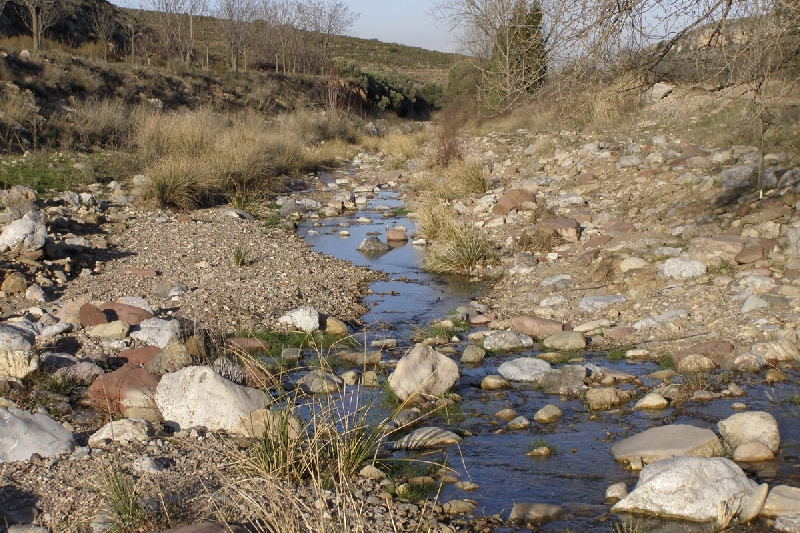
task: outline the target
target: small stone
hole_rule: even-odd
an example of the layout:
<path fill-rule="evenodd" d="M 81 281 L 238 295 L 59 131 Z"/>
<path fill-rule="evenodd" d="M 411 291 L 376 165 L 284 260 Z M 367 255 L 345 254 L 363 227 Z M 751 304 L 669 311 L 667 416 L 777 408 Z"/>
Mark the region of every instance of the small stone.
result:
<path fill-rule="evenodd" d="M 774 454 L 770 448 L 761 442 L 749 442 L 739 445 L 735 450 L 733 456 L 734 461 L 739 462 L 754 462 L 770 460 L 774 458 Z"/>
<path fill-rule="evenodd" d="M 92 337 L 109 340 L 122 340 L 127 337 L 130 330 L 129 324 L 120 320 L 119 320 L 105 324 L 100 324 L 86 329 L 86 334 Z"/>
<path fill-rule="evenodd" d="M 498 412 L 493 415 L 494 417 L 504 421 L 508 422 L 512 420 L 518 416 L 515 410 L 509 408 L 505 408 Z"/>
<path fill-rule="evenodd" d="M 477 364 L 483 361 L 486 352 L 481 348 L 475 345 L 468 345 L 464 350 L 461 359 L 461 364 Z"/>
<path fill-rule="evenodd" d="M 507 428 L 512 431 L 525 429 L 531 426 L 531 424 L 529 420 L 523 416 L 518 416 L 512 420 L 508 423 Z"/>
<path fill-rule="evenodd" d="M 637 402 L 634 408 L 636 410 L 662 410 L 668 408 L 668 402 L 660 395 L 656 393 L 650 393 Z"/>
<path fill-rule="evenodd" d="M 483 378 L 481 382 L 481 389 L 486 390 L 496 390 L 506 388 L 508 388 L 510 385 L 509 381 L 498 375 L 488 375 Z"/>
<path fill-rule="evenodd" d="M 535 413 L 534 420 L 538 423 L 550 423 L 558 420 L 563 417 L 563 413 L 561 409 L 554 405 L 549 404 L 544 407 Z"/>
<path fill-rule="evenodd" d="M 605 505 L 613 505 L 622 499 L 628 494 L 627 485 L 623 482 L 618 482 L 608 487 L 606 491 L 605 498 Z"/>
<path fill-rule="evenodd" d="M 564 351 L 571 350 L 581 350 L 586 348 L 586 341 L 582 333 L 571 331 L 565 331 L 549 336 L 543 341 L 543 345 L 549 349 Z"/>
<path fill-rule="evenodd" d="M 8 274 L 0 287 L 6 294 L 12 294 L 25 293 L 27 289 L 27 283 L 24 275 L 19 272 L 13 272 Z"/>

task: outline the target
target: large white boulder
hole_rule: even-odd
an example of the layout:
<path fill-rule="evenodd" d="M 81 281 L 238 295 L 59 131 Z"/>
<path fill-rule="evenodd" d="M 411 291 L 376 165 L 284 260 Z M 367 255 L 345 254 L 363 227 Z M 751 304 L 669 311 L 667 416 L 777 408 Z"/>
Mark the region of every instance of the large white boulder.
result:
<path fill-rule="evenodd" d="M 531 382 L 537 381 L 552 370 L 551 365 L 544 360 L 532 357 L 523 357 L 508 361 L 503 363 L 498 369 L 498 373 L 506 379 L 510 381 Z"/>
<path fill-rule="evenodd" d="M 75 444 L 72 433 L 66 429 L 58 422 L 41 413 L 33 414 L 14 407 L 6 408 L 0 407 L 0 462 L 27 461 L 34 452 L 43 457 L 48 457 L 68 453 L 74 450 Z"/>
<path fill-rule="evenodd" d="M 395 370 L 389 377 L 388 381 L 391 388 L 402 401 L 416 394 L 424 394 L 434 396 L 441 396 L 457 382 L 460 377 L 458 365 L 446 356 L 436 351 L 429 346 L 417 345 L 399 361 Z"/>
<path fill-rule="evenodd" d="M 725 458 L 674 457 L 649 464 L 641 471 L 635 490 L 612 507 L 612 512 L 642 514 L 698 522 L 710 522 L 717 519 L 719 505 L 728 502 L 734 506 L 735 515 L 739 513 L 743 504 L 758 488 L 758 484 L 748 478 L 735 463 Z"/>
<path fill-rule="evenodd" d="M 0 323 L 0 376 L 22 379 L 32 372 L 38 369 L 40 361 L 38 354 L 32 349 L 36 338 L 32 333 L 24 329 Z"/>
<path fill-rule="evenodd" d="M 156 389 L 156 403 L 166 423 L 176 429 L 203 426 L 211 430 L 225 430 L 232 433 L 239 433 L 242 420 L 247 419 L 252 412 L 267 406 L 271 402 L 263 391 L 238 385 L 216 373 L 212 368 L 204 366 L 191 366 L 163 376 Z"/>
<path fill-rule="evenodd" d="M 668 259 L 664 264 L 662 270 L 664 276 L 676 279 L 688 279 L 697 277 L 706 273 L 706 267 L 702 262 L 681 257 Z"/>
<path fill-rule="evenodd" d="M 0 237 L 0 252 L 4 252 L 9 250 L 21 252 L 26 252 L 40 249 L 44 246 L 47 235 L 45 224 L 27 218 L 23 218 L 12 222 L 5 226 Z"/>
<path fill-rule="evenodd" d="M 88 442 L 90 447 L 96 447 L 104 445 L 108 441 L 116 442 L 126 444 L 133 442 L 147 442 L 154 433 L 154 429 L 150 422 L 141 418 L 129 418 L 110 422 L 91 435 Z"/>
<path fill-rule="evenodd" d="M 616 461 L 629 461 L 640 457 L 644 463 L 650 463 L 668 458 L 680 456 L 711 457 L 724 454 L 724 447 L 712 430 L 681 424 L 674 424 L 649 429 L 636 435 L 615 443 L 611 448 L 611 452 Z"/>
<path fill-rule="evenodd" d="M 314 307 L 308 306 L 303 306 L 288 312 L 279 318 L 279 324 L 286 325 L 308 333 L 315 331 L 320 328 L 320 318 L 319 313 Z"/>
<path fill-rule="evenodd" d="M 773 453 L 777 453 L 780 443 L 780 435 L 777 421 L 770 413 L 756 411 L 738 413 L 718 423 L 720 434 L 727 445 L 733 450 L 743 444 L 754 442 L 759 442 L 769 447 Z"/>

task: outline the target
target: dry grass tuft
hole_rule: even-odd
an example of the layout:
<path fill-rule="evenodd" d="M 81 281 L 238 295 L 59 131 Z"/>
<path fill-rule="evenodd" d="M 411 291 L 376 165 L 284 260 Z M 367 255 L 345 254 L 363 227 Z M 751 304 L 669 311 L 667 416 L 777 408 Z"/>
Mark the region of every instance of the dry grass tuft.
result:
<path fill-rule="evenodd" d="M 473 194 L 484 194 L 488 189 L 488 181 L 484 173 L 483 167 L 479 164 L 472 161 L 465 160 L 461 160 L 447 168 L 445 172 L 445 179 L 454 192 L 462 196 Z"/>
<path fill-rule="evenodd" d="M 449 228 L 447 238 L 440 241 L 424 259 L 423 266 L 426 270 L 437 273 L 447 273 L 465 275 L 470 275 L 478 265 L 490 263 L 495 260 L 494 251 L 487 238 L 478 228 L 465 224 L 461 225 L 453 223 Z"/>
<path fill-rule="evenodd" d="M 441 121 L 436 130 L 435 136 L 433 140 L 433 162 L 435 166 L 446 167 L 455 162 L 462 159 L 463 155 L 458 137 L 458 132 L 462 121 L 455 110 L 448 110 L 443 113 Z"/>
<path fill-rule="evenodd" d="M 549 155 L 555 151 L 556 147 L 555 141 L 552 137 L 548 136 L 540 137 L 535 141 L 533 151 L 533 155 L 537 157 L 544 157 Z"/>
<path fill-rule="evenodd" d="M 604 257 L 594 265 L 592 272 L 592 279 L 598 282 L 608 282 L 614 279 L 617 265 L 616 261 L 611 257 Z"/>
<path fill-rule="evenodd" d="M 524 252 L 547 253 L 553 250 L 553 249 L 566 243 L 566 241 L 553 229 L 539 226 L 535 226 L 534 228 L 519 235 L 516 243 L 519 250 Z"/>

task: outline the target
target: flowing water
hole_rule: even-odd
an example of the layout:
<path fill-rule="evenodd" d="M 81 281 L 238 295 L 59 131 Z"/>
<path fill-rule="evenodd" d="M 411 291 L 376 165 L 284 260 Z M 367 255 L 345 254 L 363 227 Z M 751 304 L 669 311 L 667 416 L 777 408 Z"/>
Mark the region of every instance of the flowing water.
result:
<path fill-rule="evenodd" d="M 615 462 L 609 450 L 613 442 L 656 426 L 679 422 L 709 429 L 734 413 L 730 406 L 735 401 L 746 402 L 749 410 L 764 410 L 778 418 L 782 442 L 782 458 L 745 468 L 758 483 L 797 485 L 800 469 L 798 462 L 800 435 L 800 406 L 773 401 L 798 394 L 794 384 L 783 384 L 767 389 L 760 383 L 739 382 L 748 395 L 743 398 L 715 400 L 707 403 L 688 403 L 656 413 L 614 411 L 590 413 L 579 399 L 563 400 L 519 383 L 509 390 L 491 392 L 480 390 L 480 378 L 494 373 L 504 360 L 538 353 L 533 349 L 498 357 L 489 357 L 477 368 L 462 368 L 462 378 L 454 391 L 462 395 L 461 413 L 453 417 L 439 416 L 434 423 L 468 435 L 459 445 L 446 450 L 448 464 L 462 480 L 472 480 L 480 488 L 467 494 L 450 485 L 443 487 L 441 501 L 464 497 L 479 502 L 475 514 L 507 514 L 515 502 L 553 503 L 569 510 L 560 520 L 541 527 L 541 531 L 613 531 L 620 518 L 610 514 L 603 500 L 607 486 L 623 480 L 631 491 L 638 478 Z M 372 310 L 364 317 L 368 343 L 372 338 L 397 337 L 402 349 L 412 346 L 413 326 L 426 324 L 480 296 L 480 287 L 466 282 L 463 278 L 437 276 L 421 271 L 420 264 L 427 249 L 407 243 L 381 255 L 362 254 L 355 249 L 369 233 L 376 232 L 385 240 L 384 229 L 400 224 L 412 231 L 414 223 L 404 217 L 383 218 L 383 205 L 393 209 L 403 205 L 399 192 L 381 191 L 357 212 L 337 218 L 304 221 L 297 232 L 317 251 L 386 273 L 387 279 L 373 283 L 364 303 Z M 508 407 L 532 421 L 537 410 L 552 402 L 565 413 L 560 421 L 547 425 L 534 424 L 527 429 L 510 433 L 492 414 Z M 655 364 L 614 361 L 588 351 L 585 361 L 642 377 L 656 370 Z M 712 530 L 708 527 L 693 524 L 632 518 L 639 531 L 682 532 Z M 536 439 L 543 439 L 558 452 L 546 458 L 526 457 Z M 769 531 L 763 524 L 748 527 L 740 526 L 733 531 Z M 372 223 L 355 222 L 360 217 L 370 218 Z M 342 230 L 349 231 L 349 237 L 340 236 Z M 328 183 L 334 176 L 322 176 Z M 459 352 L 467 345 L 462 339 Z"/>

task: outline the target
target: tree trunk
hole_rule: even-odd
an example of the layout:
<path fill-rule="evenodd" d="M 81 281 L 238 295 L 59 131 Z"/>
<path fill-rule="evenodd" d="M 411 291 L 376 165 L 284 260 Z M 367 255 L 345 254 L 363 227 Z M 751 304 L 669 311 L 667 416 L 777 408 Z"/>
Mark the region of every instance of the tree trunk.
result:
<path fill-rule="evenodd" d="M 38 6 L 32 6 L 30 10 L 31 12 L 32 31 L 33 39 L 33 45 L 34 53 L 38 52 L 40 46 L 39 39 L 40 36 L 39 31 L 39 10 Z"/>

